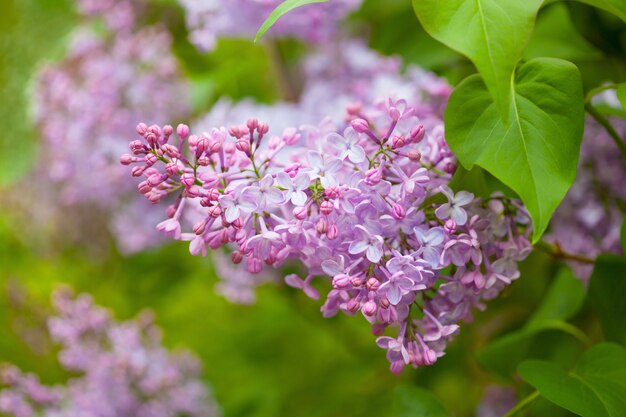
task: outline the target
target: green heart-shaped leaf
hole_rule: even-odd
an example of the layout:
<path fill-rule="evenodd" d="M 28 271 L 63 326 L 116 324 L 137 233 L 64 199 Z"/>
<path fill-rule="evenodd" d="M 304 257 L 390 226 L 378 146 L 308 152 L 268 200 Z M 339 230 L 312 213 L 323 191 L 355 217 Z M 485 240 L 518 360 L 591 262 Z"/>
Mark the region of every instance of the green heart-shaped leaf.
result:
<path fill-rule="evenodd" d="M 578 1 L 596 7 L 600 8 L 613 14 L 618 17 L 622 20 L 626 22 L 626 1 L 622 0 L 576 0 Z"/>
<path fill-rule="evenodd" d="M 494 99 L 498 112 L 504 121 L 508 123 L 511 91 L 511 79 L 515 68 L 530 37 L 537 12 L 543 0 L 413 0 L 413 6 L 420 23 L 431 36 L 453 49 L 467 56 L 475 65 L 485 82 Z"/>
<path fill-rule="evenodd" d="M 539 58 L 527 62 L 518 69 L 511 87 L 513 92 L 508 103 L 510 123 L 507 127 L 499 116 L 496 105 L 479 75 L 470 76 L 458 85 L 451 96 L 445 113 L 446 139 L 464 167 L 469 170 L 475 164 L 484 168 L 505 184 L 510 187 L 521 197 L 533 220 L 533 242 L 537 241 L 545 230 L 552 214 L 575 179 L 584 119 L 583 91 L 579 71 L 573 64 L 559 59 Z"/>

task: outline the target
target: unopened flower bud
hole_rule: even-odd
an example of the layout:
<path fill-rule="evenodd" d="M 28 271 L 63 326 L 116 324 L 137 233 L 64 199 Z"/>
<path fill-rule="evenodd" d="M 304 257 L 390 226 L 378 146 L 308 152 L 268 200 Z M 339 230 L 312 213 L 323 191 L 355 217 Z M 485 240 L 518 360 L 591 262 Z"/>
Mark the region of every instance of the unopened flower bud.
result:
<path fill-rule="evenodd" d="M 400 205 L 396 203 L 392 203 L 392 217 L 396 219 L 397 220 L 403 220 L 406 215 L 406 210 Z"/>
<path fill-rule="evenodd" d="M 328 215 L 332 213 L 334 208 L 333 204 L 329 201 L 323 201 L 320 206 L 320 212 L 325 215 Z"/>
<path fill-rule="evenodd" d="M 265 134 L 269 131 L 269 126 L 268 124 L 263 122 L 259 122 L 258 127 L 257 125 L 257 130 L 260 136 L 261 136 Z"/>
<path fill-rule="evenodd" d="M 202 156 L 198 158 L 198 165 L 202 166 L 206 166 L 210 165 L 210 158 L 209 158 L 206 156 Z"/>
<path fill-rule="evenodd" d="M 382 170 L 381 170 L 377 168 L 371 168 L 366 172 L 366 176 L 365 180 L 368 185 L 375 185 L 379 183 L 382 179 Z"/>
<path fill-rule="evenodd" d="M 213 205 L 215 206 L 210 206 L 208 209 L 208 215 L 211 217 L 216 218 L 220 217 L 222 213 L 222 209 L 218 206 Z"/>
<path fill-rule="evenodd" d="M 247 126 L 249 130 L 255 130 L 258 126 L 259 121 L 255 118 L 251 118 L 247 120 L 246 126 Z"/>
<path fill-rule="evenodd" d="M 231 261 L 235 264 L 240 264 L 243 260 L 244 256 L 243 255 L 240 251 L 234 251 L 231 255 Z"/>
<path fill-rule="evenodd" d="M 395 149 L 398 149 L 404 147 L 406 144 L 406 140 L 403 136 L 399 135 L 396 135 L 391 138 L 392 147 Z"/>
<path fill-rule="evenodd" d="M 239 138 L 238 140 L 237 138 L 235 145 L 237 150 L 242 151 L 240 152 L 248 153 L 250 150 L 250 143 L 248 139 L 244 138 Z"/>
<path fill-rule="evenodd" d="M 186 187 L 191 187 L 195 182 L 195 177 L 193 173 L 185 173 L 181 175 L 180 180 L 182 184 Z"/>
<path fill-rule="evenodd" d="M 300 136 L 295 128 L 288 128 L 283 131 L 282 138 L 282 140 L 288 145 L 293 145 L 299 140 Z"/>
<path fill-rule="evenodd" d="M 257 258 L 252 257 L 248 257 L 246 260 L 246 266 L 249 272 L 254 273 L 258 273 L 262 271 L 263 265 L 261 260 Z"/>
<path fill-rule="evenodd" d="M 407 152 L 408 159 L 409 158 L 411 161 L 415 162 L 419 162 L 421 159 L 421 154 L 419 151 L 415 149 L 412 149 Z"/>
<path fill-rule="evenodd" d="M 134 163 L 133 159 L 134 159 L 132 155 L 128 154 L 123 154 L 120 158 L 120 162 L 121 164 L 126 166 L 131 164 L 133 161 Z"/>
<path fill-rule="evenodd" d="M 335 276 L 334 276 L 332 280 L 332 284 L 333 288 L 338 289 L 345 289 L 350 287 L 351 285 L 351 280 L 349 276 L 345 274 L 339 274 Z"/>
<path fill-rule="evenodd" d="M 143 181 L 138 184 L 138 190 L 141 194 L 145 194 L 149 193 L 152 189 L 152 188 L 147 181 Z"/>
<path fill-rule="evenodd" d="M 173 134 L 174 130 L 172 126 L 170 125 L 165 125 L 163 128 L 163 135 L 164 135 L 166 139 L 170 137 Z"/>
<path fill-rule="evenodd" d="M 145 167 L 139 166 L 134 166 L 131 171 L 131 175 L 135 177 L 138 177 L 142 175 L 145 169 Z"/>
<path fill-rule="evenodd" d="M 376 301 L 370 300 L 363 305 L 362 309 L 363 313 L 367 316 L 372 316 L 376 313 L 377 307 L 377 306 L 375 302 Z"/>
<path fill-rule="evenodd" d="M 333 224 L 329 226 L 326 232 L 326 235 L 328 239 L 333 240 L 337 238 L 338 234 L 338 227 L 334 224 Z"/>
<path fill-rule="evenodd" d="M 372 277 L 371 279 L 370 277 L 366 283 L 366 288 L 370 291 L 377 291 L 380 286 L 380 282 L 375 278 Z"/>
<path fill-rule="evenodd" d="M 167 164 L 165 168 L 167 173 L 170 175 L 175 175 L 178 173 L 179 169 L 178 165 L 176 164 L 177 163 L 171 162 Z"/>
<path fill-rule="evenodd" d="M 307 207 L 302 206 L 300 207 L 295 207 L 293 210 L 293 214 L 298 220 L 302 220 L 306 219 L 308 214 L 307 213 L 308 211 Z"/>
<path fill-rule="evenodd" d="M 325 234 L 327 230 L 328 226 L 326 221 L 324 219 L 320 219 L 316 225 L 316 231 L 320 234 Z"/>
<path fill-rule="evenodd" d="M 357 312 L 360 306 L 360 303 L 355 298 L 351 298 L 346 304 L 346 308 L 349 312 L 353 313 Z"/>
<path fill-rule="evenodd" d="M 186 195 L 191 198 L 196 198 L 200 196 L 201 196 L 201 190 L 198 186 L 194 185 L 185 190 Z"/>
<path fill-rule="evenodd" d="M 179 124 L 177 127 L 177 134 L 179 137 L 179 138 L 184 140 L 185 139 L 189 136 L 190 131 L 189 127 L 185 124 Z"/>
<path fill-rule="evenodd" d="M 412 128 L 410 133 L 409 138 L 412 143 L 419 143 L 425 136 L 425 127 L 421 124 Z"/>
<path fill-rule="evenodd" d="M 351 125 L 354 130 L 359 133 L 364 133 L 370 130 L 369 125 L 367 121 L 361 118 L 356 118 L 351 121 Z"/>

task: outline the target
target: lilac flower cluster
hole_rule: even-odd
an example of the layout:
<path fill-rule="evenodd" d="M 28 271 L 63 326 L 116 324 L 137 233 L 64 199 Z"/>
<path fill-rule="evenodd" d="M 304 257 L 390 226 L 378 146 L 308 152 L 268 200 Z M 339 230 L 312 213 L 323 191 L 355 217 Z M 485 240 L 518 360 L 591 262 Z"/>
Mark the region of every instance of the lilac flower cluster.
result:
<path fill-rule="evenodd" d="M 69 380 L 66 385 L 48 386 L 41 384 L 35 375 L 23 373 L 14 366 L 6 365 L 0 372 L 0 409 L 0 413 L 18 417 L 44 416 L 143 417 L 203 416 L 208 417 L 219 415 L 209 392 L 199 378 L 200 366 L 197 360 L 189 354 L 171 354 L 161 346 L 159 329 L 155 327 L 150 313 L 141 315 L 135 320 L 122 323 L 113 322 L 107 310 L 94 305 L 90 295 L 81 295 L 74 299 L 70 291 L 60 291 L 55 294 L 54 301 L 58 314 L 49 320 L 49 330 L 53 339 L 63 347 L 58 356 L 62 366 L 67 370 L 81 375 Z"/>
<path fill-rule="evenodd" d="M 181 0 L 186 16 L 187 26 L 190 32 L 190 40 L 200 49 L 209 51 L 215 48 L 218 37 L 245 37 L 251 40 L 264 21 L 277 6 L 281 4 L 283 0 Z M 339 23 L 348 13 L 357 9 L 363 0 L 334 0 L 326 3 L 309 5 L 292 10 L 287 16 L 279 20 L 268 32 L 266 36 L 299 38 L 307 42 L 317 44 L 325 42 L 335 35 L 339 27 Z"/>
<path fill-rule="evenodd" d="M 133 165 L 132 176 L 143 177 L 137 189 L 155 204 L 176 195 L 167 208 L 168 217 L 156 227 L 174 239 L 188 241 L 192 255 L 207 255 L 207 248 L 214 250 L 226 245 L 232 249 L 231 262 L 244 265 L 250 273 L 260 273 L 264 264 L 277 268 L 292 258 L 306 267 L 305 277 L 290 275 L 284 278 L 288 285 L 301 289 L 312 298 L 320 297 L 312 282 L 317 275 L 331 278 L 332 287 L 321 310 L 326 317 L 341 311 L 351 315 L 360 311 L 371 324 L 379 346 L 387 350 L 392 371 L 399 372 L 408 364 L 416 366 L 431 364 L 444 354 L 444 346 L 458 330 L 458 321 L 471 319 L 471 311 L 519 276 L 516 264 L 530 252 L 528 216 L 519 203 L 497 195 L 483 202 L 464 190 L 455 194 L 448 186 L 456 162 L 441 133 L 428 132 L 417 116 L 416 109 L 403 100 L 388 99 L 369 106 L 354 104 L 348 107 L 344 123 L 338 126 L 327 120 L 315 127 L 309 125 L 270 133 L 269 125 L 252 117 L 245 124 L 216 128 L 196 136 L 182 123 L 179 127 L 138 124 L 137 131 L 142 139 L 130 142 L 131 153 L 120 156 L 122 165 Z M 183 225 L 188 212 L 201 213 L 188 231 Z M 383 335 L 389 326 L 400 328 L 393 337 Z"/>
<path fill-rule="evenodd" d="M 135 125 L 137 120 L 149 120 L 154 123 L 188 115 L 188 92 L 175 58 L 170 52 L 171 40 L 169 33 L 160 26 L 136 27 L 136 3 L 128 0 L 82 0 L 77 3 L 86 21 L 74 35 L 66 57 L 60 62 L 46 64 L 38 74 L 35 99 L 36 119 L 42 139 L 42 160 L 38 167 L 42 174 L 56 185 L 54 206 L 66 207 L 78 204 L 88 204 L 107 209 L 114 208 L 112 228 L 118 223 L 124 223 L 127 211 L 122 207 L 130 202 L 134 206 L 124 172 L 114 162 L 126 146 L 125 133 Z M 136 235 L 122 234 L 122 250 L 133 251 L 156 239 L 145 228 L 140 231 Z M 98 17 L 105 22 L 105 30 L 92 30 L 90 25 Z"/>
<path fill-rule="evenodd" d="M 585 132 L 581 148 L 577 178 L 566 197 L 553 216 L 550 230 L 545 239 L 558 244 L 561 249 L 568 253 L 584 255 L 589 258 L 594 258 L 602 252 L 621 253 L 620 230 L 626 214 L 626 189 L 623 182 L 626 177 L 626 164 L 622 155 L 618 152 L 614 143 L 602 126 L 590 119 L 585 126 Z M 572 261 L 571 266 L 579 277 L 587 279 L 592 271 L 593 265 Z M 612 123 L 621 137 L 626 139 L 626 122 L 615 118 Z"/>

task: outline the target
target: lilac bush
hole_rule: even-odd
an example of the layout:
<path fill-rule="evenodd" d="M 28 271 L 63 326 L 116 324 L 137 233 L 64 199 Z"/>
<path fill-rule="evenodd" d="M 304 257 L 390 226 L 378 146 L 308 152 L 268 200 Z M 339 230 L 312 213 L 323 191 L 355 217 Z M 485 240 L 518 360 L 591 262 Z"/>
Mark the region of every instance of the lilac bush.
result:
<path fill-rule="evenodd" d="M 57 314 L 49 320 L 48 325 L 51 338 L 61 346 L 59 360 L 64 369 L 75 375 L 63 385 L 49 386 L 42 384 L 36 375 L 23 373 L 13 365 L 5 365 L 0 372 L 0 412 L 14 417 L 29 417 L 36 415 L 49 417 L 58 416 L 131 417 L 215 416 L 219 414 L 207 388 L 200 379 L 200 362 L 189 353 L 171 353 L 161 345 L 161 332 L 154 324 L 152 315 L 146 312 L 138 316 L 135 320 L 119 323 L 113 320 L 106 309 L 94 305 L 92 298 L 87 293 L 74 297 L 70 290 L 56 291 L 53 299 Z"/>
<path fill-rule="evenodd" d="M 359 312 L 370 322 L 379 346 L 386 349 L 392 371 L 399 372 L 407 365 L 417 366 L 433 364 L 444 352 L 445 345 L 458 330 L 458 321 L 471 319 L 471 312 L 519 276 L 516 264 L 530 251 L 528 216 L 519 203 L 498 195 L 483 201 L 464 191 L 454 193 L 448 186 L 456 162 L 439 129 L 428 131 L 417 116 L 417 110 L 404 100 L 387 99 L 371 105 L 353 104 L 346 109 L 345 123 L 335 124 L 326 120 L 319 127 L 306 126 L 273 133 L 269 125 L 252 117 L 244 124 L 216 128 L 196 136 L 183 123 L 177 127 L 139 124 L 136 129 L 142 139 L 130 142 L 130 154 L 121 155 L 122 165 L 133 165 L 132 176 L 143 177 L 137 189 L 153 203 L 168 201 L 167 218 L 156 227 L 172 239 L 187 241 L 192 255 L 204 255 L 225 245 L 232 249 L 231 259 L 234 264 L 244 264 L 250 273 L 259 273 L 265 264 L 276 268 L 293 259 L 305 266 L 305 276 L 288 275 L 284 282 L 317 299 L 320 291 L 312 285 L 315 277 L 326 276 L 333 285 L 321 310 L 326 317 L 341 311 L 350 315 Z M 201 214 L 194 224 L 185 226 L 188 211 Z M 388 326 L 397 330 L 386 334 Z"/>
<path fill-rule="evenodd" d="M 171 41 L 169 33 L 161 25 L 141 26 L 137 23 L 140 3 L 126 0 L 102 1 L 81 0 L 78 5 L 85 22 L 74 34 L 66 56 L 60 62 L 44 64 L 38 75 L 35 102 L 37 124 L 42 137 L 42 158 L 38 168 L 45 177 L 55 185 L 54 202 L 61 206 L 92 205 L 112 212 L 111 229 L 115 231 L 138 209 L 131 190 L 124 178 L 124 173 L 114 162 L 125 147 L 125 134 L 140 120 L 149 120 L 155 123 L 189 114 L 187 87 L 174 56 L 170 53 Z M 137 226 L 135 236 L 128 233 L 120 234 L 120 248 L 128 252 L 138 250 L 155 240 L 149 227 L 140 230 Z M 93 23 L 98 20 L 104 21 L 104 30 L 96 30 Z"/>

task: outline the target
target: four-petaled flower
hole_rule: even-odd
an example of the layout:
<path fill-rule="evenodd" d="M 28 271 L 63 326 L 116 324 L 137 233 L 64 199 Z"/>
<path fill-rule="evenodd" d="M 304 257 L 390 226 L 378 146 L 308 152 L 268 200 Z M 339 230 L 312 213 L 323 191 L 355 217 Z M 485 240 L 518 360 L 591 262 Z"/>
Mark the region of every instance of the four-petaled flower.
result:
<path fill-rule="evenodd" d="M 455 194 L 453 192 L 449 187 L 443 186 L 441 189 L 441 193 L 447 197 L 449 203 L 446 203 L 437 208 L 435 212 L 438 218 L 444 220 L 450 218 L 455 221 L 458 226 L 466 225 L 467 220 L 467 213 L 462 207 L 467 205 L 472 202 L 474 198 L 473 194 L 465 191 L 461 191 Z"/>
<path fill-rule="evenodd" d="M 352 162 L 356 164 L 364 161 L 366 159 L 364 148 L 357 144 L 360 138 L 358 133 L 353 128 L 349 127 L 344 130 L 343 137 L 337 133 L 330 133 L 326 138 L 328 144 L 335 149 L 339 151 L 339 159 L 343 160 L 347 157 Z"/>
<path fill-rule="evenodd" d="M 379 262 L 383 254 L 383 238 L 377 235 L 373 235 L 364 227 L 358 224 L 355 228 L 355 233 L 358 237 L 350 244 L 349 253 L 354 255 L 366 252 L 366 256 L 369 261 L 373 263 Z"/>

